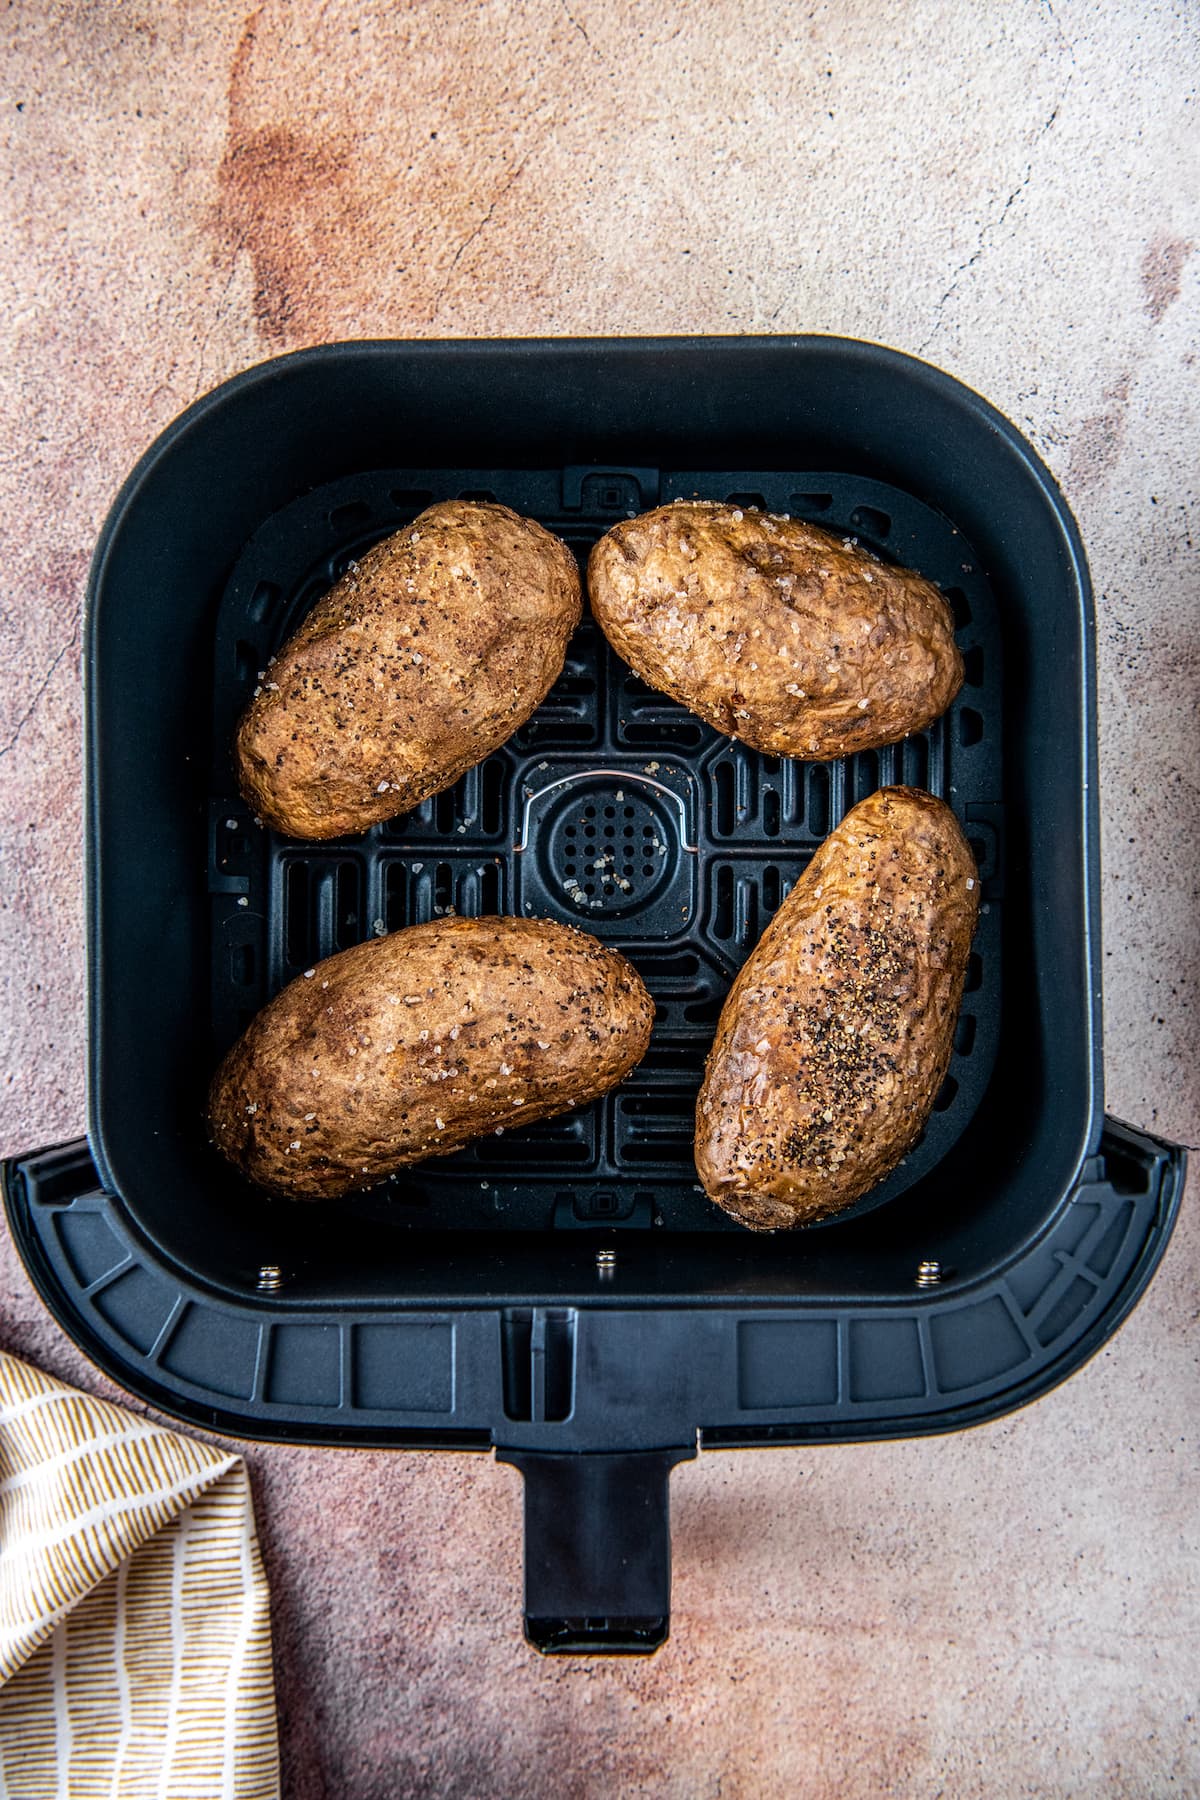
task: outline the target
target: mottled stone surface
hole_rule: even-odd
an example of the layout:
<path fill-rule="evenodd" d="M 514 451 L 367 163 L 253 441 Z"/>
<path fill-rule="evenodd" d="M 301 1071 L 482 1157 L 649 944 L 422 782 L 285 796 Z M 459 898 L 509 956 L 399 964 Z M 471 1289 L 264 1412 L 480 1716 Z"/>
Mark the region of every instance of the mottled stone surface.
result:
<path fill-rule="evenodd" d="M 104 512 L 139 451 L 186 403 L 229 373 L 279 350 L 336 337 L 833 330 L 917 350 L 978 387 L 1021 425 L 1061 479 L 1087 542 L 1098 597 L 1108 1095 L 1112 1111 L 1186 1141 L 1200 1142 L 1196 914 L 1200 808 L 1196 326 L 1200 236 L 1195 22 L 1185 7 L 1109 0 L 817 5 L 506 0 L 364 8 L 343 0 L 113 4 L 20 0 L 3 14 L 0 483 L 4 544 L 0 598 L 0 1151 L 61 1139 L 83 1126 L 84 965 L 81 884 L 80 611 L 87 560 Z M 1198 1230 L 1189 1205 L 1148 1298 L 1104 1353 L 1066 1387 L 1015 1418 L 948 1440 L 832 1450 L 712 1455 L 675 1473 L 675 1634 L 653 1662 L 540 1663 L 519 1640 L 520 1477 L 480 1457 L 252 1451 L 274 1593 L 285 1764 L 295 1797 L 716 1795 L 1154 1796 L 1200 1788 L 1194 1672 L 1200 1666 L 1195 1421 Z M 0 1246 L 0 1343 L 98 1391 L 112 1392 L 49 1320 L 5 1241 Z"/>

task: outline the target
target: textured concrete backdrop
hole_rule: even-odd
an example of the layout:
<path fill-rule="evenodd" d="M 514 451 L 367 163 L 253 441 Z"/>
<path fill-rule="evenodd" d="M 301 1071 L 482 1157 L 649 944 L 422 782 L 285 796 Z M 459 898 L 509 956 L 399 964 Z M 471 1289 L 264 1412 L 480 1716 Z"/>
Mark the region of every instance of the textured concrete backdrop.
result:
<path fill-rule="evenodd" d="M 1200 808 L 1196 559 L 1198 158 L 1196 9 L 1088 0 L 847 0 L 842 4 L 512 0 L 363 7 L 346 0 L 10 2 L 3 14 L 0 488 L 3 672 L 0 694 L 1 1151 L 77 1134 L 84 1114 L 79 627 L 84 572 L 97 529 L 124 473 L 160 427 L 217 380 L 276 351 L 340 337 L 829 330 L 879 339 L 930 357 L 985 392 L 1027 432 L 1063 483 L 1087 541 L 1098 596 L 1104 837 L 1106 1056 L 1111 1110 L 1194 1144 L 1200 1138 L 1195 929 Z M 707 1457 L 675 1474 L 675 1625 L 671 1644 L 651 1663 L 540 1663 L 518 1638 L 520 1478 L 482 1459 L 263 1450 L 250 1453 L 274 1588 L 285 1769 L 293 1796 L 594 1796 L 1159 1795 L 1200 1790 L 1194 1671 L 1200 1667 L 1195 1416 L 1198 1231 L 1187 1204 L 1172 1250 L 1140 1311 L 1089 1369 L 1026 1414 L 945 1442 Z M 95 1390 L 112 1392 L 50 1322 L 6 1243 L 0 1246 L 0 1342 Z"/>

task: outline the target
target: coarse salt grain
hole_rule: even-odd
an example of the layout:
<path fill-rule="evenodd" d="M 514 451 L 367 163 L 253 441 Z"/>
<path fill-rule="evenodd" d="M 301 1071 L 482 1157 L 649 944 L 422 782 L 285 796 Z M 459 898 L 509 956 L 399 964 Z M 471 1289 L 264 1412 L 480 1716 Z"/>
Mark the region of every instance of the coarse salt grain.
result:
<path fill-rule="evenodd" d="M 304 979 L 308 980 L 313 978 L 315 975 L 315 967 L 304 971 Z"/>
<path fill-rule="evenodd" d="M 967 878 L 966 885 L 968 891 L 973 890 L 975 883 L 974 878 Z"/>

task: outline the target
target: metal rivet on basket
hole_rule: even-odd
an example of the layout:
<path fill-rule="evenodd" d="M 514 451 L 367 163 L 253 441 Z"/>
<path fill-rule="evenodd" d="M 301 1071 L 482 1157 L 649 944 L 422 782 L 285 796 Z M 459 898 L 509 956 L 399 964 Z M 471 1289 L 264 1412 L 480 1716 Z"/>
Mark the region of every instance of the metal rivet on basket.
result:
<path fill-rule="evenodd" d="M 262 1292 L 277 1292 L 283 1285 L 283 1272 L 279 1265 L 261 1265 L 257 1277 L 257 1289 Z"/>
<path fill-rule="evenodd" d="M 614 1249 L 601 1249 L 596 1252 L 596 1264 L 598 1273 L 601 1278 L 611 1278 L 615 1270 L 617 1262 L 617 1256 Z"/>
<path fill-rule="evenodd" d="M 941 1263 L 936 1260 L 923 1260 L 918 1266 L 915 1279 L 917 1287 L 932 1287 L 940 1284 L 943 1278 L 943 1269 Z"/>

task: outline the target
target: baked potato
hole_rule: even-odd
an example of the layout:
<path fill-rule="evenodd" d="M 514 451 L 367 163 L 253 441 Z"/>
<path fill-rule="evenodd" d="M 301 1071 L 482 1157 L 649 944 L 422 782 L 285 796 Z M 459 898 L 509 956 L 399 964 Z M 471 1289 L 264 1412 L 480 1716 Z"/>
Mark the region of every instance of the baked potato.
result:
<path fill-rule="evenodd" d="M 575 559 L 565 544 L 537 524 L 500 505 L 455 500 L 436 504 L 353 563 L 272 660 L 238 728 L 235 754 L 242 793 L 258 818 L 291 837 L 319 840 L 355 832 L 405 811 L 445 788 L 502 744 L 532 714 L 561 672 L 568 641 L 581 616 L 581 587 Z"/>
<path fill-rule="evenodd" d="M 573 926 L 528 918 L 453 918 L 413 926 L 337 953 L 290 983 L 259 1013 L 223 1060 L 211 1084 L 207 1115 L 214 1145 L 251 1180 L 273 1193 L 305 1199 L 343 1195 L 429 1157 L 445 1155 L 484 1134 L 531 1123 L 591 1100 L 618 1082 L 640 1060 L 649 1042 L 654 1003 L 627 959 Z"/>
<path fill-rule="evenodd" d="M 771 1230 L 809 1223 L 850 1206 L 892 1170 L 922 1132 L 948 1068 L 979 901 L 979 873 L 960 827 L 947 804 L 920 790 L 890 786 L 861 801 L 823 843 L 744 965 L 725 1002 L 697 1104 L 695 1158 L 705 1191 L 722 1209 L 753 1229 Z"/>
<path fill-rule="evenodd" d="M 670 695 L 719 730 L 765 753 L 808 760 L 828 759 L 892 743 L 930 724 L 947 708 L 963 682 L 963 667 L 948 603 L 933 584 L 912 571 L 882 563 L 852 541 L 800 520 L 712 502 L 679 501 L 614 526 L 593 548 L 587 571 L 593 615 L 617 652 L 647 684 Z"/>

